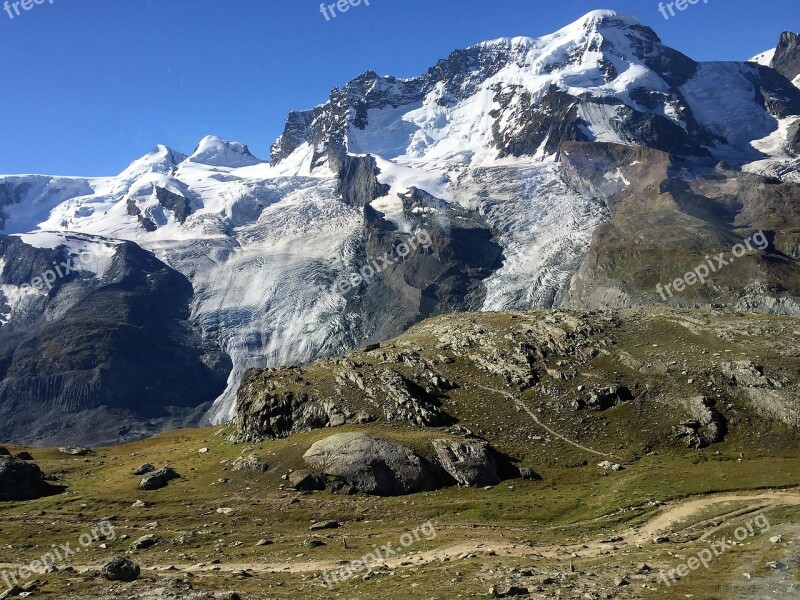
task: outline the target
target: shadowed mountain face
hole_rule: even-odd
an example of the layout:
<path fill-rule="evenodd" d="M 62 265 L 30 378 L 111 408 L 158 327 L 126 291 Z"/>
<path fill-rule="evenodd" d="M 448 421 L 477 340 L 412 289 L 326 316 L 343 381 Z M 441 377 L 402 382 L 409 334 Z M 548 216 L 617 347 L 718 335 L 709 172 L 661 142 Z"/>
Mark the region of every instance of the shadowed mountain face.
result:
<path fill-rule="evenodd" d="M 310 110 L 291 112 L 267 163 L 252 155 L 246 145 L 206 136 L 190 156 L 159 146 L 115 177 L 90 179 L 37 176 L 0 177 L 2 283 L 0 287 L 0 415 L 4 417 L 0 438 L 89 443 L 131 438 L 201 418 L 218 423 L 234 417 L 238 387 L 246 370 L 304 363 L 395 335 L 424 318 L 450 312 L 555 308 L 618 308 L 659 304 L 717 306 L 800 315 L 800 280 L 797 276 L 800 186 L 800 90 L 792 82 L 798 71 L 797 35 L 784 33 L 770 63 L 700 63 L 663 44 L 656 33 L 632 17 L 611 11 L 596 11 L 544 38 L 503 38 L 454 52 L 417 78 L 401 79 L 369 71 L 331 92 L 326 102 Z M 709 277 L 663 296 L 659 291 L 713 257 L 729 251 L 758 232 L 768 241 Z M 90 250 L 98 264 L 58 277 L 49 290 L 24 286 L 60 260 Z"/>
<path fill-rule="evenodd" d="M 205 352 L 201 338 L 187 321 L 193 292 L 188 280 L 131 242 L 116 244 L 102 273 L 72 272 L 55 281 L 52 288 L 40 302 L 27 304 L 27 322 L 2 328 L 0 402 L 0 439 L 42 444 L 65 441 L 93 444 L 136 438 L 171 427 L 197 423 L 210 402 L 223 390 L 230 362 L 223 355 Z M 17 238 L 2 237 L 0 241 L 7 266 L 2 276 L 5 282 L 29 281 L 55 264 L 70 261 L 63 247 L 55 250 L 34 248 Z M 26 265 L 25 273 L 9 265 Z"/>

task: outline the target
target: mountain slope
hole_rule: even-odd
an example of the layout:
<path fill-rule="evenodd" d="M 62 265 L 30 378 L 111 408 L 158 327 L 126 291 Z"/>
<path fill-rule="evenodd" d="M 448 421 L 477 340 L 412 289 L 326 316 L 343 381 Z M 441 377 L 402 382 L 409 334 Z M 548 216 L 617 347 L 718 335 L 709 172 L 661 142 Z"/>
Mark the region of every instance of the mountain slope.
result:
<path fill-rule="evenodd" d="M 224 372 L 228 382 L 206 417 L 215 422 L 233 418 L 238 385 L 247 368 L 301 363 L 395 335 L 424 318 L 446 312 L 576 307 L 639 306 L 659 302 L 654 286 L 696 265 L 703 253 L 724 251 L 759 227 L 769 228 L 773 244 L 727 278 L 723 293 L 705 286 L 674 303 L 723 304 L 797 314 L 797 225 L 792 209 L 798 197 L 796 160 L 800 91 L 776 68 L 752 63 L 699 63 L 664 45 L 655 32 L 632 17 L 612 11 L 593 11 L 569 26 L 542 38 L 502 38 L 452 53 L 418 78 L 403 79 L 367 72 L 333 92 L 323 105 L 289 114 L 283 134 L 272 146 L 270 163 L 256 158 L 244 144 L 207 136 L 190 156 L 159 146 L 114 178 L 0 177 L 0 226 L 25 254 L 34 252 L 28 232 L 37 232 L 39 247 L 54 255 L 69 250 L 63 236 L 89 236 L 100 244 L 126 243 L 147 252 L 191 286 L 186 322 L 214 381 Z M 72 295 L 21 287 L 44 270 L 44 262 L 20 276 L 18 258 L 8 255 L 0 273 L 3 307 L 0 340 L 13 353 L 26 326 L 34 333 L 59 324 L 70 309 L 94 318 Z M 127 360 L 135 356 L 100 323 L 93 335 L 111 341 L 111 353 Z M 38 374 L 20 376 L 42 403 L 59 405 L 57 392 L 33 385 Z M 88 439 L 94 434 L 79 427 L 63 434 Z M 149 277 L 142 264 L 131 265 L 131 277 Z M 94 290 L 89 277 L 69 289 Z M 790 47 L 775 52 L 775 58 L 794 56 Z M 630 246 L 637 235 L 653 247 Z M 34 425 L 38 417 L 32 409 L 22 416 Z M 705 245 L 695 244 L 698 231 L 705 236 Z"/>

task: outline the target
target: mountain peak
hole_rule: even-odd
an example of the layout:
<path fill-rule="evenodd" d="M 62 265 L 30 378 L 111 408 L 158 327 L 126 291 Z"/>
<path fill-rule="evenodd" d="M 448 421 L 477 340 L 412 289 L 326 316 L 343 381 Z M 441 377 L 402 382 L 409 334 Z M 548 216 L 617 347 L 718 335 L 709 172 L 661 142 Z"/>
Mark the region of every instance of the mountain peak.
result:
<path fill-rule="evenodd" d="M 251 154 L 247 145 L 233 141 L 228 141 L 216 136 L 208 135 L 201 140 L 194 152 L 187 160 L 191 162 L 221 167 L 237 167 L 248 166 L 264 162 Z"/>
<path fill-rule="evenodd" d="M 135 179 L 147 173 L 158 173 L 167 174 L 171 172 L 177 165 L 186 160 L 187 156 L 159 143 L 155 148 L 145 155 L 130 164 L 120 175 L 123 180 Z"/>
<path fill-rule="evenodd" d="M 642 25 L 642 23 L 634 16 L 619 11 L 604 9 L 590 11 L 573 23 L 585 25 L 592 24 L 598 24 L 606 22 L 612 19 L 630 25 Z"/>

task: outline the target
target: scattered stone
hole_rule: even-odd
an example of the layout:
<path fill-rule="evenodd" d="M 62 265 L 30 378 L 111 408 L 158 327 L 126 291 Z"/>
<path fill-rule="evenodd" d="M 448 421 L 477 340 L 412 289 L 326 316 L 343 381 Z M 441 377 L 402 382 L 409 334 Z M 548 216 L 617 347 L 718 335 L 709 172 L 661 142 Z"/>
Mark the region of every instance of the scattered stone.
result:
<path fill-rule="evenodd" d="M 320 540 L 314 539 L 306 539 L 303 543 L 306 547 L 310 548 L 314 548 L 319 547 L 327 545 L 326 544 Z"/>
<path fill-rule="evenodd" d="M 32 455 L 28 452 L 26 451 L 22 451 L 16 455 L 16 459 L 17 458 L 24 461 L 33 461 L 34 459 Z"/>
<path fill-rule="evenodd" d="M 94 453 L 92 450 L 86 447 L 80 446 L 67 446 L 63 447 L 59 447 L 58 449 L 61 453 L 73 456 L 86 456 Z"/>
<path fill-rule="evenodd" d="M 789 569 L 789 568 L 786 564 L 781 562 L 782 561 L 773 561 L 766 564 L 773 570 L 781 571 L 785 571 Z"/>
<path fill-rule="evenodd" d="M 161 489 L 167 486 L 170 481 L 180 478 L 180 475 L 173 469 L 169 467 L 165 467 L 156 471 L 146 474 L 139 484 L 140 489 L 149 491 Z"/>
<path fill-rule="evenodd" d="M 614 463 L 610 461 L 603 461 L 597 464 L 599 465 L 597 466 L 605 470 L 621 471 L 625 468 L 618 464 Z"/>
<path fill-rule="evenodd" d="M 254 454 L 250 454 L 248 455 L 239 457 L 232 462 L 231 465 L 232 470 L 237 471 L 246 471 L 267 472 L 269 468 L 267 463 L 262 461 L 259 457 Z"/>
<path fill-rule="evenodd" d="M 146 474 L 150 473 L 156 470 L 154 466 L 148 463 L 145 463 L 133 471 L 133 474 L 137 476 L 142 476 Z"/>
<path fill-rule="evenodd" d="M 226 507 L 219 507 L 221 508 L 217 508 L 217 513 L 225 515 L 229 515 L 232 514 L 233 510 L 232 508 Z"/>
<path fill-rule="evenodd" d="M 259 547 L 262 546 L 272 545 L 273 543 L 272 541 L 265 539 L 261 539 L 257 542 L 256 542 L 255 546 Z"/>
<path fill-rule="evenodd" d="M 9 598 L 16 597 L 20 596 L 20 594 L 24 593 L 24 590 L 20 587 L 14 584 L 10 589 L 0 594 L 0 600 L 5 600 Z"/>
<path fill-rule="evenodd" d="M 303 470 L 299 470 L 291 473 L 288 480 L 293 488 L 299 491 L 320 491 L 325 490 L 327 486 L 327 482 L 326 478 L 312 473 L 309 471 Z"/>
<path fill-rule="evenodd" d="M 774 536 L 770 538 L 770 542 L 774 544 L 778 544 L 782 542 L 782 536 L 780 535 L 776 536 Z"/>
<path fill-rule="evenodd" d="M 529 593 L 528 588 L 516 585 L 512 585 L 501 591 L 495 586 L 490 587 L 490 594 L 496 598 L 507 598 L 528 595 Z"/>
<path fill-rule="evenodd" d="M 136 580 L 140 575 L 141 571 L 139 565 L 129 559 L 122 557 L 115 557 L 103 565 L 101 571 L 101 575 L 106 579 L 112 581 L 117 581 L 130 582 Z"/>
<path fill-rule="evenodd" d="M 333 529 L 339 528 L 341 525 L 338 521 L 332 520 L 317 522 L 311 525 L 310 528 L 311 531 L 315 531 Z"/>
<path fill-rule="evenodd" d="M 630 585 L 630 584 L 629 580 L 624 576 L 619 577 L 615 578 L 614 585 L 617 587 L 622 587 Z"/>
<path fill-rule="evenodd" d="M 205 454 L 209 452 L 209 448 L 205 447 L 200 449 L 197 451 L 201 454 Z"/>
<path fill-rule="evenodd" d="M 537 473 L 531 469 L 527 467 L 520 467 L 518 468 L 520 478 L 531 481 L 541 481 L 542 477 Z"/>
<path fill-rule="evenodd" d="M 11 456 L 11 453 L 4 447 L 0 446 L 0 456 Z"/>
<path fill-rule="evenodd" d="M 132 550 L 143 550 L 147 549 L 156 545 L 162 541 L 160 537 L 155 534 L 150 534 L 141 537 L 132 543 L 130 546 Z"/>
<path fill-rule="evenodd" d="M 664 536 L 659 536 L 654 538 L 654 540 L 653 540 L 655 544 L 659 544 L 670 543 L 671 541 L 670 537 Z"/>
<path fill-rule="evenodd" d="M 149 508 L 153 506 L 152 503 L 146 502 L 141 500 L 137 500 L 132 504 L 132 508 L 142 509 Z"/>

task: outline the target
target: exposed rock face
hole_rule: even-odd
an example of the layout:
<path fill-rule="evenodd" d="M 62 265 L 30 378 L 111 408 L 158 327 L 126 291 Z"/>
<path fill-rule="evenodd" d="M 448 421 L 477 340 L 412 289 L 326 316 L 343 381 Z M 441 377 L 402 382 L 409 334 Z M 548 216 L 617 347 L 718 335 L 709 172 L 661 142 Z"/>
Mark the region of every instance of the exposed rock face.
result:
<path fill-rule="evenodd" d="M 379 410 L 385 420 L 409 423 L 420 427 L 437 426 L 449 423 L 452 419 L 442 411 L 436 398 L 451 384 L 437 375 L 430 364 L 420 360 L 416 366 L 425 372 L 425 381 L 412 381 L 394 369 L 383 368 L 365 378 L 352 368 L 339 369 L 335 384 L 356 393 L 359 398 L 349 399 L 340 394 L 324 396 L 312 386 L 305 386 L 305 373 L 302 368 L 257 370 L 248 372 L 239 391 L 235 422 L 242 438 L 249 441 L 284 437 L 296 432 L 327 427 L 336 427 L 349 423 L 363 423 L 372 421 L 371 410 Z M 397 355 L 396 362 L 414 361 L 413 353 Z M 362 408 L 365 404 L 371 408 L 370 412 Z"/>
<path fill-rule="evenodd" d="M 101 575 L 106 579 L 110 581 L 118 581 L 129 582 L 134 581 L 140 577 L 140 567 L 128 558 L 120 557 L 115 557 L 103 565 L 101 571 Z"/>
<path fill-rule="evenodd" d="M 43 495 L 47 490 L 49 486 L 44 480 L 40 468 L 34 463 L 8 456 L 0 456 L 0 501 L 20 501 L 36 499 Z"/>
<path fill-rule="evenodd" d="M 383 496 L 394 496 L 434 490 L 441 486 L 442 474 L 435 466 L 409 449 L 389 441 L 375 438 L 357 433 L 345 433 L 331 436 L 313 444 L 305 454 L 304 459 L 311 467 L 328 475 L 342 479 L 360 492 Z"/>
<path fill-rule="evenodd" d="M 738 396 L 749 403 L 756 412 L 763 417 L 779 420 L 791 428 L 795 429 L 800 428 L 800 400 L 795 392 L 783 390 L 785 382 L 775 381 L 765 375 L 763 366 L 745 360 L 740 361 L 720 363 L 719 370 L 735 389 Z"/>
<path fill-rule="evenodd" d="M 480 440 L 455 440 L 439 439 L 432 442 L 435 453 L 439 463 L 448 474 L 460 485 L 472 487 L 480 487 L 494 485 L 500 482 L 497 464 L 489 446 L 488 442 Z"/>
<path fill-rule="evenodd" d="M 170 481 L 180 478 L 180 476 L 173 468 L 166 467 L 146 474 L 139 484 L 140 489 L 149 491 L 161 489 L 167 486 Z"/>
<path fill-rule="evenodd" d="M 800 34 L 789 32 L 784 32 L 781 36 L 771 66 L 791 81 L 795 79 L 800 73 Z"/>

